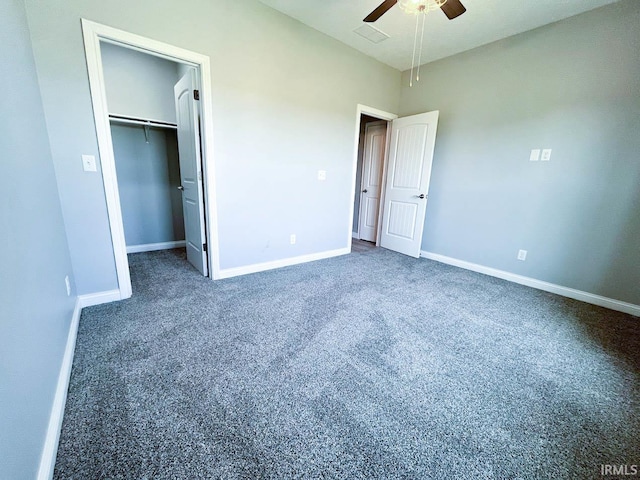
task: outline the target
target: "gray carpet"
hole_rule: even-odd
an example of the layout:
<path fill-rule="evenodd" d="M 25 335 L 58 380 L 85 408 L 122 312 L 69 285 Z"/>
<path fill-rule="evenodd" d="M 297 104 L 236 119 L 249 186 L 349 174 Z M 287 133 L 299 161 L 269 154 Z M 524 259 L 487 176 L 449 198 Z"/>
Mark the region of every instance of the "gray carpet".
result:
<path fill-rule="evenodd" d="M 288 479 L 295 478 L 358 479 L 544 478 L 565 479 L 600 478 L 600 464 L 640 464 L 640 319 L 424 259 L 417 260 L 382 249 L 366 248 L 347 256 L 215 282 L 202 278 L 185 262 L 182 250 L 137 254 L 130 257 L 134 295 L 133 299 L 83 310 L 55 473 L 57 479 L 150 478 Z"/>

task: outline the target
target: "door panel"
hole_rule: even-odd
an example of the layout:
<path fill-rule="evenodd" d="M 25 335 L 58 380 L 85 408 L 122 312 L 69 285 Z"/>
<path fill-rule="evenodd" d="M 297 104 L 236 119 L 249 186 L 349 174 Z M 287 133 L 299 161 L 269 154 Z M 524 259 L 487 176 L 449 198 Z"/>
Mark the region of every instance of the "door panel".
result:
<path fill-rule="evenodd" d="M 424 161 L 424 157 L 425 145 L 428 132 L 428 125 L 420 125 L 410 125 L 406 127 L 399 127 L 397 133 L 396 146 L 397 144 L 397 158 L 402 160 L 394 162 L 392 172 L 393 179 L 392 184 L 393 188 L 402 189 L 419 189 L 421 184 L 423 170 L 425 166 Z"/>
<path fill-rule="evenodd" d="M 375 242 L 377 236 L 380 198 L 382 183 L 382 174 L 386 144 L 387 126 L 386 121 L 367 123 L 365 130 L 365 140 L 363 160 L 363 172 L 361 186 L 361 192 L 359 226 L 359 237 L 363 240 Z"/>
<path fill-rule="evenodd" d="M 208 276 L 208 267 L 207 254 L 204 248 L 206 241 L 204 214 L 204 192 L 203 192 L 198 108 L 194 95 L 196 85 L 195 70 L 189 70 L 174 87 L 178 128 L 177 130 L 180 170 L 187 256 L 187 260 L 199 271 L 204 275 Z"/>
<path fill-rule="evenodd" d="M 365 207 L 366 215 L 364 219 L 364 226 L 367 228 L 375 228 L 376 226 L 378 217 L 379 199 L 375 198 L 366 198 L 367 205 Z M 368 241 L 373 241 L 372 239 Z"/>
<path fill-rule="evenodd" d="M 427 203 L 431 170 L 439 112 L 436 111 L 393 120 L 392 126 L 389 159 L 389 172 L 387 177 L 380 246 L 414 257 L 419 257 Z"/>
<path fill-rule="evenodd" d="M 388 227 L 386 233 L 393 236 L 410 240 L 414 238 L 417 210 L 417 205 L 413 203 L 407 203 L 394 201 L 390 201 L 389 218 Z"/>

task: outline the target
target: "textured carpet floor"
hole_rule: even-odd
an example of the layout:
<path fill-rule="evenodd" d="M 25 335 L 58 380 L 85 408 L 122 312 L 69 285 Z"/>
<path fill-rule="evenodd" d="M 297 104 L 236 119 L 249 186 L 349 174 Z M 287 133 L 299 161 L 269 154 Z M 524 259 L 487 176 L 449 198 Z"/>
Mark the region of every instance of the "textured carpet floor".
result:
<path fill-rule="evenodd" d="M 347 256 L 215 282 L 200 277 L 185 261 L 181 249 L 130 256 L 134 296 L 128 300 L 83 310 L 54 478 L 165 478 L 276 479 L 307 478 L 366 479 L 537 478 L 571 479 L 600 478 L 600 464 L 640 464 L 640 319 L 424 259 L 416 260 L 382 249 L 365 249 Z"/>

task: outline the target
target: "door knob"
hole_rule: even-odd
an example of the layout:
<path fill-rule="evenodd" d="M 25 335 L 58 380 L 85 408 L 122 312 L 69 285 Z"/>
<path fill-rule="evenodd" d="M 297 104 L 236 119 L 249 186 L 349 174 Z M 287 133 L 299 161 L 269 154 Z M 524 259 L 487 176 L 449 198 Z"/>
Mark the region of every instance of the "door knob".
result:
<path fill-rule="evenodd" d="M 422 199 L 426 198 L 424 194 L 421 194 L 416 196 L 421 199 Z"/>
<path fill-rule="evenodd" d="M 177 189 L 181 191 L 184 191 L 184 187 L 182 186 L 178 186 Z"/>
<path fill-rule="evenodd" d="M 369 191 L 367 189 L 363 189 L 362 191 L 363 193 L 367 193 Z"/>

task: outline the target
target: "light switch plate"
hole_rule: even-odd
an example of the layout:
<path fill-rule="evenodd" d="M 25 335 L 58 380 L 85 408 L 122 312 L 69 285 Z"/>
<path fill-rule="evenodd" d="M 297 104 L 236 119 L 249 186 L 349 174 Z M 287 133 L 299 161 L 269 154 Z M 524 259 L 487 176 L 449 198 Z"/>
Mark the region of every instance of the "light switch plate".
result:
<path fill-rule="evenodd" d="M 531 152 L 530 157 L 530 161 L 538 161 L 540 157 L 540 154 L 541 150 L 539 149 L 532 149 Z"/>
<path fill-rule="evenodd" d="M 83 168 L 85 172 L 96 172 L 97 168 L 95 156 L 91 155 L 82 155 L 82 158 Z"/>
<path fill-rule="evenodd" d="M 319 170 L 318 173 L 318 179 L 319 181 L 323 181 L 326 180 L 326 176 L 327 172 L 324 170 Z"/>
<path fill-rule="evenodd" d="M 542 152 L 541 161 L 550 161 L 551 157 L 552 149 L 544 149 Z"/>

